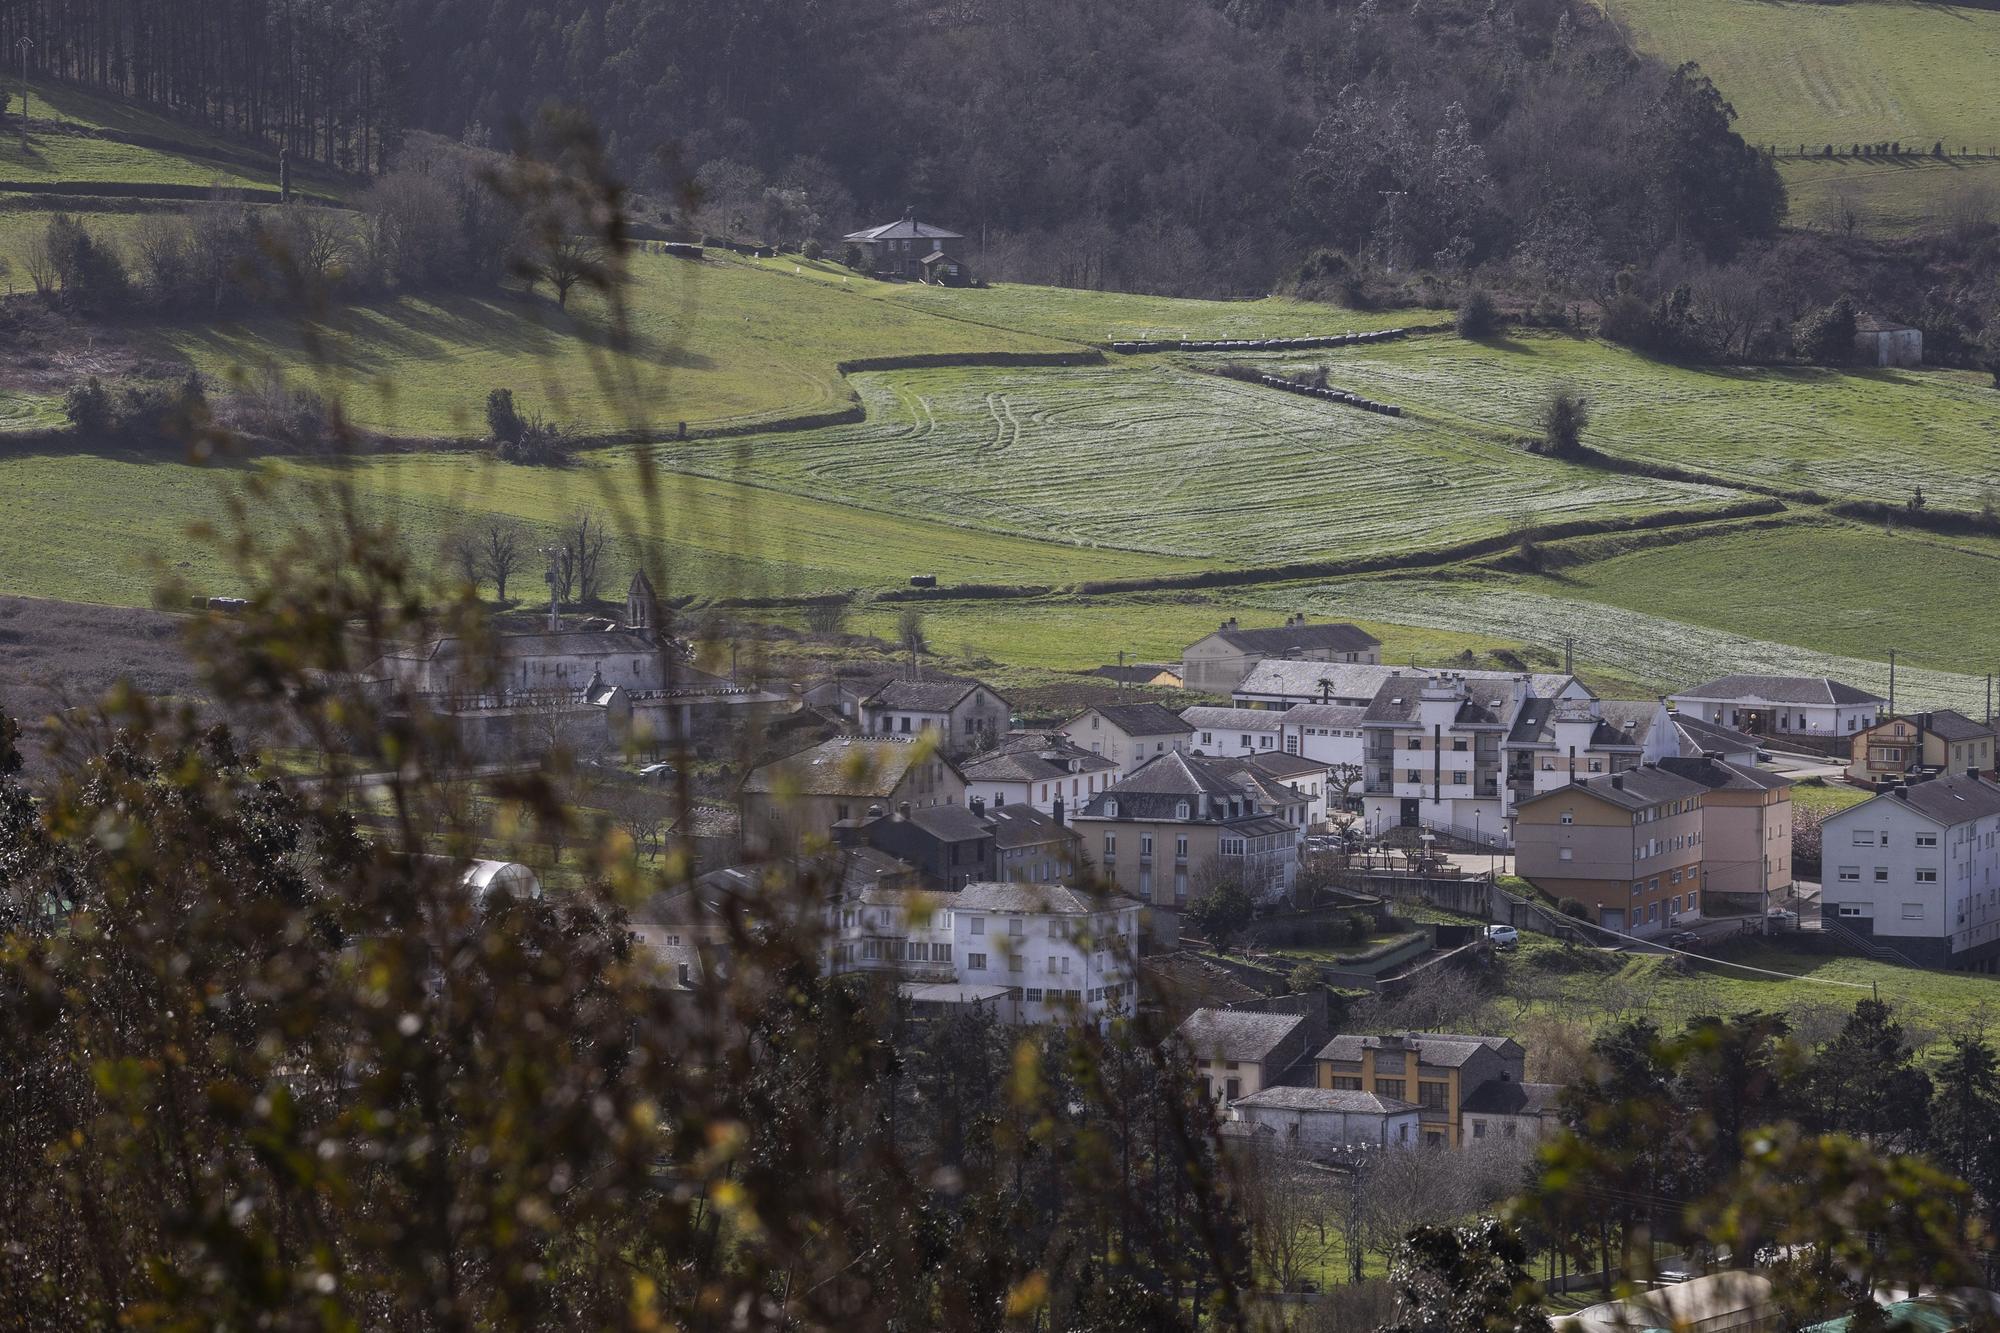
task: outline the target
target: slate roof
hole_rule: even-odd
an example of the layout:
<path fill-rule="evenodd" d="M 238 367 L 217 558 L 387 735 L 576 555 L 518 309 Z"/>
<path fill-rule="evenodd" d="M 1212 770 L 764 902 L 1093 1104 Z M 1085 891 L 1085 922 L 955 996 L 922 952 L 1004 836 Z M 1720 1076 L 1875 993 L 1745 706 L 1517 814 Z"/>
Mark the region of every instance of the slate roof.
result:
<path fill-rule="evenodd" d="M 1742 674 L 1724 676 L 1679 692 L 1673 697 L 1706 701 L 1800 705 L 1810 705 L 1887 703 L 1882 697 L 1830 678 Z"/>
<path fill-rule="evenodd" d="M 1233 773 L 1221 766 L 1221 761 L 1171 750 L 1151 759 L 1123 780 L 1093 796 L 1079 813 L 1102 815 L 1108 802 L 1117 801 L 1121 817 L 1176 818 L 1175 810 L 1182 801 L 1189 805 L 1189 821 L 1201 821 L 1199 797 L 1205 795 L 1212 798 L 1207 822 L 1224 822 L 1215 803 L 1236 800 L 1246 808 L 1246 818 L 1251 799 Z"/>
<path fill-rule="evenodd" d="M 944 896 L 947 905 L 958 911 L 1019 912 L 1045 915 L 1084 916 L 1135 909 L 1142 905 L 1135 900 L 1121 895 L 1094 895 L 1060 884 L 1005 883 L 994 881 L 981 881 L 968 884 L 955 893 Z"/>
<path fill-rule="evenodd" d="M 1113 771 L 1119 767 L 1118 762 L 1100 754 L 1084 750 L 1065 741 L 1061 746 L 1029 745 L 987 753 L 960 763 L 960 771 L 969 782 L 1026 783 L 1057 780 L 1080 774 Z M 1069 766 L 1073 761 L 1078 765 L 1073 771 Z"/>
<path fill-rule="evenodd" d="M 1212 761 L 1215 769 L 1228 775 L 1242 791 L 1263 805 L 1280 807 L 1304 803 L 1309 800 L 1305 793 L 1292 790 L 1285 780 L 1263 768 L 1255 761 L 1265 756 L 1232 756 Z"/>
<path fill-rule="evenodd" d="M 1319 701 L 1325 692 L 1331 699 L 1371 700 L 1384 681 L 1392 677 L 1421 675 L 1409 669 L 1386 665 L 1327 663 L 1268 658 L 1258 662 L 1234 689 L 1235 695 L 1271 695 L 1296 698 L 1303 702 Z M 1327 682 L 1327 690 L 1322 690 L 1321 681 Z"/>
<path fill-rule="evenodd" d="M 996 691 L 974 679 L 946 677 L 919 681 L 892 679 L 862 700 L 862 706 L 926 712 L 947 712 L 976 690 L 984 688 L 1004 707 L 1009 702 Z"/>
<path fill-rule="evenodd" d="M 1399 1114 L 1417 1110 L 1417 1104 L 1406 1100 L 1381 1096 L 1358 1090 L 1340 1090 L 1287 1086 L 1267 1087 L 1234 1102 L 1232 1106 L 1356 1114 Z"/>
<path fill-rule="evenodd" d="M 996 848 L 1002 851 L 1045 844 L 1054 840 L 1077 837 L 1074 830 L 1028 804 L 1012 803 L 990 809 L 986 821 L 994 836 Z"/>
<path fill-rule="evenodd" d="M 863 845 L 839 849 L 839 872 L 843 897 L 859 896 L 865 900 L 869 894 L 890 891 L 886 886 L 907 886 L 915 884 L 916 872 L 913 866 L 887 853 Z"/>
<path fill-rule="evenodd" d="M 989 835 L 990 831 L 983 820 L 976 816 L 965 806 L 953 804 L 916 808 L 910 812 L 909 821 L 942 842 L 959 842 L 976 841 Z"/>
<path fill-rule="evenodd" d="M 782 788 L 804 795 L 846 795 L 860 797 L 886 797 L 893 794 L 920 754 L 919 738 L 879 737 L 835 737 L 810 748 L 753 769 L 744 780 L 742 791 L 753 794 L 771 794 Z M 920 753 L 951 766 L 928 744 L 922 744 Z"/>
<path fill-rule="evenodd" d="M 915 220 L 913 216 L 908 215 L 895 221 L 845 235 L 842 240 L 849 242 L 862 242 L 907 239 L 964 239 L 962 234 Z"/>
<path fill-rule="evenodd" d="M 1915 326 L 1902 323 L 1866 311 L 1855 317 L 1855 333 L 1874 333 L 1915 331 Z"/>
<path fill-rule="evenodd" d="M 1303 1015 L 1203 1008 L 1195 1011 L 1179 1026 L 1178 1033 L 1197 1059 L 1237 1062 L 1262 1062 L 1305 1023 Z"/>
<path fill-rule="evenodd" d="M 1358 727 L 1365 712 L 1365 706 L 1334 704 L 1305 703 L 1293 706 L 1281 715 L 1286 725 L 1299 726 L 1352 728 Z"/>
<path fill-rule="evenodd" d="M 1614 774 L 1601 774 L 1517 800 L 1517 808 L 1563 795 L 1573 796 L 1580 788 L 1611 804 L 1625 809 L 1636 810 L 1660 803 L 1699 795 L 1706 789 L 1705 785 L 1656 765 L 1642 765 Z"/>
<path fill-rule="evenodd" d="M 1363 714 L 1363 726 L 1394 726 L 1412 723 L 1418 719 L 1426 681 L 1418 676 L 1384 681 Z M 1503 724 L 1503 712 L 1509 695 L 1504 683 L 1484 680 L 1468 680 L 1467 698 L 1459 702 L 1452 725 L 1463 727 L 1498 726 Z"/>
<path fill-rule="evenodd" d="M 1284 714 L 1277 711 L 1230 707 L 1195 706 L 1182 709 L 1180 717 L 1196 730 L 1224 731 L 1233 729 L 1276 732 L 1282 729 Z"/>
<path fill-rule="evenodd" d="M 1926 730 L 1948 742 L 1971 740 L 1994 735 L 1994 726 L 1980 723 L 1955 710 L 1946 709 L 1917 714 L 1914 720 Z"/>
<path fill-rule="evenodd" d="M 1265 628 L 1222 628 L 1205 637 L 1218 637 L 1246 653 L 1281 654 L 1294 649 L 1308 651 L 1364 652 L 1380 648 L 1380 640 L 1355 625 L 1347 623 L 1295 624 Z"/>
<path fill-rule="evenodd" d="M 1898 802 L 1947 827 L 2000 813 L 2000 787 L 1990 782 L 1954 774 L 1946 774 L 1886 792 L 1860 804 L 1826 817 L 1826 823 L 1831 824 L 1886 801 Z"/>
<path fill-rule="evenodd" d="M 1778 773 L 1766 771 L 1700 756 L 1664 758 L 1658 763 L 1661 769 L 1692 781 L 1712 790 L 1753 791 L 1773 791 L 1793 786 L 1793 779 Z"/>
<path fill-rule="evenodd" d="M 1312 759 L 1282 751 L 1271 751 L 1243 757 L 1239 760 L 1269 777 L 1282 782 L 1288 782 L 1327 773 L 1330 766 L 1329 761 Z"/>
<path fill-rule="evenodd" d="M 1672 714 L 1672 722 L 1681 739 L 1682 754 L 1699 754 L 1706 751 L 1729 752 L 1756 751 L 1762 743 L 1755 736 L 1710 722 L 1678 714 Z"/>
<path fill-rule="evenodd" d="M 1481 1047 L 1506 1055 L 1522 1054 L 1520 1047 L 1509 1038 L 1463 1034 L 1411 1032 L 1390 1037 L 1354 1034 L 1336 1036 L 1318 1052 L 1317 1059 L 1351 1063 L 1361 1062 L 1364 1049 L 1415 1049 L 1421 1063 L 1437 1067 L 1460 1067 L 1473 1058 Z"/>
<path fill-rule="evenodd" d="M 1561 1085 L 1492 1080 L 1476 1087 L 1462 1105 L 1462 1113 L 1518 1116 L 1555 1114 L 1559 1104 Z"/>
<path fill-rule="evenodd" d="M 1595 704 L 1599 720 L 1588 743 L 1591 749 L 1642 748 L 1662 711 L 1662 705 L 1656 700 L 1638 701 L 1602 700 Z M 1524 701 L 1506 742 L 1510 746 L 1534 748 L 1555 743 L 1555 726 L 1563 700 L 1535 698 Z"/>
<path fill-rule="evenodd" d="M 1194 728 L 1160 703 L 1146 703 L 1097 705 L 1081 714 L 1079 718 L 1094 711 L 1108 723 L 1130 736 L 1154 736 L 1192 733 Z"/>

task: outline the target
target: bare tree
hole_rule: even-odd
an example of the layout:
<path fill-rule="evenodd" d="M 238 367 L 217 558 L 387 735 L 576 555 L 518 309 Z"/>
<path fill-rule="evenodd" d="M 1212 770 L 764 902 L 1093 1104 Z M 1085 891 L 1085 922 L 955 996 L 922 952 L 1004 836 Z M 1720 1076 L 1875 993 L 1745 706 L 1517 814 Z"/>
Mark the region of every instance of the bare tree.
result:
<path fill-rule="evenodd" d="M 45 236 L 38 231 L 29 238 L 24 255 L 28 273 L 37 294 L 46 300 L 52 298 L 60 287 L 56 263 Z"/>
<path fill-rule="evenodd" d="M 519 567 L 523 554 L 521 533 L 517 525 L 497 520 L 488 524 L 478 542 L 478 558 L 481 572 L 494 583 L 497 600 L 506 600 L 508 579 Z"/>
<path fill-rule="evenodd" d="M 1284 1291 L 1300 1291 L 1305 1280 L 1321 1272 L 1341 1246 L 1342 1234 L 1336 1218 L 1342 1203 L 1340 1184 L 1332 1173 L 1309 1162 L 1275 1142 L 1257 1142 L 1238 1159 L 1241 1170 L 1237 1181 L 1249 1225 L 1252 1255 L 1260 1272 Z"/>
<path fill-rule="evenodd" d="M 610 528 L 602 516 L 586 511 L 578 511 L 570 517 L 566 525 L 565 546 L 571 556 L 576 601 L 587 603 L 597 601 L 601 588 L 603 558 L 610 545 Z"/>
<path fill-rule="evenodd" d="M 606 282 L 604 252 L 594 239 L 576 234 L 563 234 L 553 239 L 544 247 L 535 264 L 536 273 L 554 289 L 560 308 L 566 309 L 567 300 L 573 288 L 583 281 L 599 287 Z"/>
<path fill-rule="evenodd" d="M 566 542 L 545 550 L 550 562 L 547 575 L 553 599 L 560 603 L 573 603 L 577 584 L 576 555 L 575 548 Z"/>
<path fill-rule="evenodd" d="M 445 537 L 440 554 L 445 564 L 476 590 L 482 581 L 483 569 L 482 550 L 478 537 L 456 530 Z"/>
<path fill-rule="evenodd" d="M 906 608 L 899 614 L 897 629 L 898 644 L 910 655 L 912 675 L 916 674 L 919 655 L 927 651 L 928 644 L 924 628 L 923 612 L 917 607 L 911 606 Z"/>

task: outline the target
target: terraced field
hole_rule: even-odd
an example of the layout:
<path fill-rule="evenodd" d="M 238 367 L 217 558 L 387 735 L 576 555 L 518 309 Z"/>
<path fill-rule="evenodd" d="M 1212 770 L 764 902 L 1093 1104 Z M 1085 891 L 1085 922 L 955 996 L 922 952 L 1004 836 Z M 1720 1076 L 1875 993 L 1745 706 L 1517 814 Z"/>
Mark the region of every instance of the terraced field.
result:
<path fill-rule="evenodd" d="M 238 165 L 146 147 L 56 131 L 31 130 L 25 143 L 15 134 L 0 135 L 0 190 L 8 183 L 96 183 L 111 182 L 141 185 L 219 186 L 229 188 L 264 187 L 272 183 L 270 175 Z"/>
<path fill-rule="evenodd" d="M 952 369 L 855 376 L 869 418 L 862 424 L 746 441 L 663 446 L 657 455 L 668 468 L 727 476 L 740 464 L 760 484 L 889 513 L 920 512 L 947 522 L 1058 541 L 1245 565 L 1407 550 L 1503 533 L 1531 513 L 1543 522 L 1708 506 L 1734 497 L 1712 488 L 1613 475 L 1555 462 L 1432 424 L 1369 415 L 1147 360 L 1093 368 Z"/>
<path fill-rule="evenodd" d="M 1794 225 L 1832 231 L 1844 231 L 1846 213 L 1853 212 L 1859 235 L 1878 236 L 1935 230 L 1961 221 L 2000 217 L 2000 160 L 1941 160 L 1919 157 L 1886 162 L 1843 160 L 1784 160 L 1779 166 L 1791 200 L 1788 220 Z"/>
<path fill-rule="evenodd" d="M 2000 143 L 2000 127 L 1992 116 L 1994 87 L 2000 83 L 2000 12 L 1899 0 L 1863 0 L 1843 5 L 1784 0 L 1600 0 L 1642 49 L 1673 62 L 1697 61 L 1739 113 L 1738 129 L 1751 141 L 1788 147 L 1880 141 L 1978 147 Z"/>
<path fill-rule="evenodd" d="M 1830 675 L 1887 694 L 1887 667 L 1881 660 L 1815 651 L 1748 633 L 1723 631 L 1659 613 L 1686 607 L 1686 599 L 1657 598 L 1650 613 L 1505 580 L 1416 578 L 1329 583 L 1313 593 L 1245 594 L 1271 608 L 1301 604 L 1313 617 L 1382 619 L 1458 632 L 1522 637 L 1549 648 L 1560 648 L 1565 635 L 1573 636 L 1578 657 L 1601 663 L 1662 693 L 1681 688 L 1729 671 L 1797 675 Z M 1898 672 L 1898 706 L 1954 707 L 1973 714 L 1984 708 L 1984 676 L 1908 666 Z M 1838 595 L 1836 579 L 1815 590 L 1812 604 L 1822 605 Z"/>
<path fill-rule="evenodd" d="M 660 523 L 648 526 L 632 500 L 635 472 L 629 451 L 604 450 L 565 471 L 516 467 L 471 454 L 374 456 L 342 468 L 291 461 L 264 465 L 278 477 L 314 484 L 339 477 L 353 484 L 366 511 L 397 525 L 419 563 L 432 559 L 447 533 L 493 515 L 516 518 L 548 534 L 571 511 L 584 506 L 628 514 L 634 539 L 659 543 L 659 561 L 671 573 L 669 595 L 792 595 L 902 583 L 911 572 L 937 572 L 944 581 L 1066 582 L 1079 577 L 1134 576 L 1191 567 L 1192 563 L 1017 539 L 930 522 L 915 514 L 866 516 L 838 504 L 701 478 L 663 478 Z M 126 455 L 58 453 L 8 457 L 0 462 L 0 589 L 12 593 L 131 606 L 150 605 L 160 565 L 217 594 L 237 590 L 236 575 L 209 547 L 188 537 L 190 523 L 218 523 L 248 472 Z M 307 510 L 281 486 L 275 498 L 257 502 L 268 533 Z M 533 573 L 509 592 L 532 599 L 542 592 Z M 630 563 L 630 542 L 616 565 Z"/>
<path fill-rule="evenodd" d="M 521 408 L 589 432 L 745 425 L 846 408 L 853 399 L 835 364 L 842 359 L 924 353 L 1075 351 L 1074 346 L 1018 332 L 958 321 L 731 262 L 686 260 L 642 253 L 633 259 L 630 342 L 614 346 L 602 303 L 587 294 L 575 295 L 566 313 L 549 298 L 464 295 L 407 298 L 345 310 L 330 326 L 304 328 L 294 319 L 277 316 L 199 326 L 160 326 L 145 337 L 161 353 L 185 356 L 207 371 L 227 378 L 270 369 L 341 399 L 353 419 L 368 429 L 415 437 L 483 434 L 483 404 L 489 389 L 511 387 Z"/>
<path fill-rule="evenodd" d="M 2000 492 L 2000 457 L 1992 446 L 2000 427 L 2000 399 L 1986 377 L 1968 372 L 1851 371 L 1673 366 L 1594 340 L 1551 334 L 1525 333 L 1482 343 L 1441 336 L 1267 361 L 1289 368 L 1326 363 L 1339 386 L 1413 409 L 1441 428 L 1532 435 L 1537 411 L 1556 384 L 1575 384 L 1591 399 L 1594 420 L 1585 441 L 1606 452 L 1774 487 L 1813 490 L 1835 499 L 1866 499 L 1901 504 L 1918 485 L 1935 503 L 1975 510 L 1989 491 Z"/>

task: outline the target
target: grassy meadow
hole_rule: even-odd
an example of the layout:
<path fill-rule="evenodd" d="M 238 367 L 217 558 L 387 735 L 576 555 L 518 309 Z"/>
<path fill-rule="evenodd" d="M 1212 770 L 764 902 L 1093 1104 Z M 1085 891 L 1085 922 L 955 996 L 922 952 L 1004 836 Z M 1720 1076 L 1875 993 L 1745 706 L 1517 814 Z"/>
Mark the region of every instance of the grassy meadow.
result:
<path fill-rule="evenodd" d="M 2000 127 L 1992 116 L 1996 71 L 2000 71 L 2000 11 L 1900 0 L 1861 0 L 1847 5 L 1788 0 L 1602 0 L 1640 48 L 1674 63 L 1695 60 L 1739 113 L 1738 129 L 1749 141 L 1791 149 L 1880 141 L 1929 146 L 1941 138 L 1953 148 L 2000 145 Z"/>
<path fill-rule="evenodd" d="M 1310 357 L 1298 354 L 1258 359 L 1288 368 L 1328 364 L 1333 383 L 1412 410 L 1441 428 L 1515 436 L 1533 435 L 1537 411 L 1557 384 L 1575 385 L 1590 399 L 1593 414 L 1585 442 L 1608 453 L 1767 486 L 1815 491 L 1831 498 L 1903 503 L 1918 485 L 1935 504 L 1975 510 L 1988 494 L 2000 495 L 2000 459 L 1992 445 L 2000 426 L 2000 401 L 1986 376 L 1974 372 L 1675 366 L 1593 339 L 1527 331 L 1477 342 L 1440 335 Z"/>
<path fill-rule="evenodd" d="M 1936 230 L 2000 217 L 2000 161 L 1917 157 L 1883 161 L 1835 159 L 1784 160 L 1778 165 L 1789 195 L 1789 223 L 1826 231 L 1844 231 L 1850 213 L 1860 236 L 1877 237 Z"/>
<path fill-rule="evenodd" d="M 856 375 L 868 420 L 802 434 L 662 446 L 657 453 L 665 467 L 726 476 L 741 465 L 758 483 L 887 513 L 922 512 L 944 521 L 1037 538 L 1239 564 L 1274 563 L 1409 550 L 1505 532 L 1530 511 L 1544 520 L 1631 515 L 1667 508 L 1704 507 L 1735 497 L 1713 488 L 1614 475 L 1549 460 L 1432 423 L 1377 416 L 1198 373 L 1149 357 L 1098 367 L 961 368 Z"/>

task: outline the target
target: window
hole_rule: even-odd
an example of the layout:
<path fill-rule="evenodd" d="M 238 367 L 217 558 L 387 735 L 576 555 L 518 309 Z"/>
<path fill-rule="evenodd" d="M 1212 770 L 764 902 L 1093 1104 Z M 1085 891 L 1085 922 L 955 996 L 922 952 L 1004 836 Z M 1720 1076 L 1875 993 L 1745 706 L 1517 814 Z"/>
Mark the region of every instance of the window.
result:
<path fill-rule="evenodd" d="M 1938 871 L 1934 868 L 1920 868 L 1915 871 L 1915 880 L 1919 883 L 1938 883 Z"/>
<path fill-rule="evenodd" d="M 938 943 L 932 945 L 932 961 L 945 962 L 951 961 L 953 946 L 949 943 Z"/>
<path fill-rule="evenodd" d="M 1209 746 L 1213 744 L 1213 737 L 1211 732 L 1203 732 L 1201 735 L 1201 743 L 1205 746 Z"/>
<path fill-rule="evenodd" d="M 1176 806 L 1175 815 L 1176 819 L 1184 821 L 1190 817 L 1190 805 L 1186 802 L 1179 802 Z M 1185 838 L 1179 840 L 1183 856 L 1185 853 Z"/>
<path fill-rule="evenodd" d="M 1573 810 L 1566 810 L 1561 813 L 1560 823 L 1564 825 L 1572 825 L 1575 823 Z"/>
<path fill-rule="evenodd" d="M 1874 868 L 1874 880 L 1877 882 L 1887 882 L 1889 877 L 1887 867 L 1878 866 Z"/>
<path fill-rule="evenodd" d="M 1858 918 L 1864 915 L 1863 906 L 1858 904 L 1840 904 L 1838 910 L 1838 915 L 1843 918 Z"/>
<path fill-rule="evenodd" d="M 1454 752 L 1465 752 L 1468 748 L 1468 742 L 1463 739 L 1454 739 L 1452 743 L 1452 748 Z"/>
<path fill-rule="evenodd" d="M 1938 843 L 1938 835 L 1934 832 L 1920 832 L 1915 835 L 1914 844 L 1918 847 L 1936 847 Z"/>
<path fill-rule="evenodd" d="M 1188 857 L 1188 840 L 1186 836 L 1178 836 L 1176 840 L 1175 855 L 1177 859 L 1184 860 Z"/>
<path fill-rule="evenodd" d="M 1448 1087 L 1448 1083 L 1429 1081 L 1420 1081 L 1418 1085 L 1420 1105 L 1426 1109 L 1441 1110 L 1445 1108 Z"/>
<path fill-rule="evenodd" d="M 1105 810 L 1106 817 L 1116 818 L 1118 814 L 1118 803 L 1115 799 L 1106 801 Z M 1107 844 L 1111 843 L 1111 837 L 1107 834 Z M 1107 845 L 1107 851 L 1111 849 Z"/>
<path fill-rule="evenodd" d="M 966 960 L 968 970 L 985 970 L 987 963 L 987 956 L 983 953 L 968 953 Z"/>
<path fill-rule="evenodd" d="M 1485 1120 L 1474 1120 L 1472 1123 L 1472 1137 L 1475 1139 L 1481 1139 L 1485 1138 L 1486 1124 Z"/>
<path fill-rule="evenodd" d="M 1116 834 L 1106 834 L 1104 838 L 1104 853 L 1107 858 L 1115 857 L 1116 851 Z"/>
<path fill-rule="evenodd" d="M 1422 749 L 1421 739 L 1416 737 L 1412 737 L 1407 740 L 1406 748 L 1411 751 L 1418 751 Z"/>
<path fill-rule="evenodd" d="M 1227 1100 L 1233 1101 L 1241 1097 L 1241 1080 L 1237 1078 L 1227 1078 L 1225 1082 L 1225 1096 Z"/>
<path fill-rule="evenodd" d="M 1025 997 L 1028 1002 L 1037 1003 L 1041 1002 L 1043 993 L 1040 988 L 1027 988 L 1025 992 Z M 1207 1080 L 1204 1078 L 1204 1084 L 1205 1092 L 1207 1089 Z"/>
<path fill-rule="evenodd" d="M 1025 933 L 1025 921 L 1019 917 L 1014 917 L 1009 919 L 1009 935 L 1016 938 L 1023 937 Z"/>
<path fill-rule="evenodd" d="M 1017 952 L 1010 955 L 1008 960 L 1009 964 L 1008 970 L 1014 972 L 1025 972 L 1025 957 Z"/>
<path fill-rule="evenodd" d="M 1140 853 L 1142 857 L 1151 857 L 1153 850 L 1153 839 L 1151 834 L 1142 834 L 1140 840 Z"/>
<path fill-rule="evenodd" d="M 1858 866 L 1840 866 L 1837 873 L 1839 880 L 1843 882 L 1858 882 L 1860 878 L 1860 870 Z"/>
<path fill-rule="evenodd" d="M 985 932 L 985 922 L 983 917 L 971 917 L 969 933 L 974 936 L 983 936 Z"/>
<path fill-rule="evenodd" d="M 1573 848 L 1565 847 L 1559 850 L 1559 861 L 1568 862 L 1573 860 Z"/>
<path fill-rule="evenodd" d="M 1404 1097 L 1405 1081 L 1401 1079 L 1386 1079 L 1379 1077 L 1376 1080 L 1375 1094 L 1379 1097 L 1391 1097 L 1399 1099 Z"/>
<path fill-rule="evenodd" d="M 1852 846 L 1871 846 L 1875 845 L 1874 831 L 1857 829 L 1852 832 Z"/>
<path fill-rule="evenodd" d="M 1906 902 L 1902 904 L 1901 917 L 1905 920 L 1924 920 L 1924 904 L 1920 902 Z"/>
<path fill-rule="evenodd" d="M 1335 1075 L 1331 1077 L 1332 1090 L 1346 1090 L 1361 1091 L 1362 1081 L 1358 1076 L 1349 1076 Z"/>

